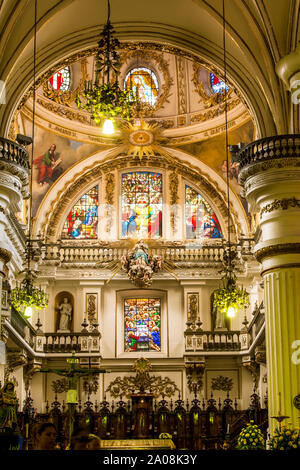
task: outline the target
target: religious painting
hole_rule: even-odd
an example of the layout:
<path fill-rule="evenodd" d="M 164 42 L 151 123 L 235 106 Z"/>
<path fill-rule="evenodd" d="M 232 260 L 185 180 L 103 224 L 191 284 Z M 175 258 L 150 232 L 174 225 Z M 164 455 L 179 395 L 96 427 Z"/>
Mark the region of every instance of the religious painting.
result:
<path fill-rule="evenodd" d="M 225 83 L 218 78 L 215 74 L 211 73 L 210 74 L 210 82 L 213 93 L 224 93 L 225 85 Z M 227 84 L 226 86 L 226 92 L 230 91 L 229 90 L 229 88 Z"/>
<path fill-rule="evenodd" d="M 61 237 L 63 239 L 93 239 L 97 238 L 98 214 L 98 186 L 95 186 L 86 193 L 82 195 L 75 205 L 71 209 L 68 214 L 62 230 Z"/>
<path fill-rule="evenodd" d="M 157 298 L 130 298 L 124 300 L 124 330 L 125 352 L 160 351 L 161 351 L 161 301 Z"/>
<path fill-rule="evenodd" d="M 185 212 L 186 234 L 186 239 L 193 239 L 210 238 L 214 239 L 223 237 L 219 221 L 214 211 L 205 199 L 199 193 L 186 184 L 185 189 Z"/>
<path fill-rule="evenodd" d="M 151 172 L 139 171 L 141 172 L 131 172 L 122 174 L 121 186 L 122 196 L 121 202 L 122 204 L 122 237 L 139 239 L 158 238 L 162 236 L 162 174 Z"/>
<path fill-rule="evenodd" d="M 153 71 L 147 68 L 143 67 L 139 67 L 137 68 L 131 69 L 125 77 L 124 86 L 126 90 L 131 90 L 136 98 L 143 103 L 146 103 L 154 106 L 158 96 L 158 81 L 156 76 Z"/>

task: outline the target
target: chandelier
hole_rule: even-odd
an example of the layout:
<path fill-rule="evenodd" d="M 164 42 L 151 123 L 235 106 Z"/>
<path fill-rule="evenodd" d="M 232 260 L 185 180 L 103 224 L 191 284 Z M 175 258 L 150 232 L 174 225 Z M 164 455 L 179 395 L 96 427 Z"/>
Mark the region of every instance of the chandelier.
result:
<path fill-rule="evenodd" d="M 84 90 L 81 97 L 78 94 L 75 100 L 78 108 L 88 111 L 96 125 L 103 125 L 103 133 L 109 135 L 114 133 L 114 119 L 130 119 L 135 102 L 135 97 L 132 90 L 121 90 L 118 84 L 118 77 L 120 73 L 120 57 L 116 50 L 121 47 L 118 39 L 114 37 L 114 30 L 110 20 L 110 1 L 108 0 L 108 18 L 101 34 L 101 38 L 98 44 L 98 48 L 95 59 L 95 68 L 93 72 L 93 80 L 89 80 L 85 82 Z"/>
<path fill-rule="evenodd" d="M 32 138 L 27 138 L 27 144 L 32 143 L 31 162 L 29 166 L 29 185 L 30 189 L 29 210 L 29 221 L 28 234 L 26 244 L 25 254 L 26 268 L 18 274 L 24 274 L 23 280 L 19 283 L 16 286 L 11 292 L 9 298 L 9 304 L 26 317 L 24 318 L 30 318 L 32 315 L 32 308 L 41 309 L 46 308 L 48 304 L 48 295 L 39 287 L 35 287 L 34 282 L 37 277 L 38 272 L 30 268 L 34 257 L 33 242 L 31 237 L 32 203 L 32 165 L 34 149 L 34 137 L 35 115 L 35 109 L 36 95 L 35 91 L 36 73 L 36 50 L 37 16 L 37 0 L 35 0 L 35 6 L 34 13 L 35 17 L 34 26 L 34 43 L 33 66 L 33 102 L 32 125 Z"/>
<path fill-rule="evenodd" d="M 227 75 L 225 37 L 225 1 L 223 0 L 223 41 L 224 63 L 224 81 L 225 85 L 224 89 L 225 109 L 225 146 L 227 169 L 226 174 L 227 196 L 227 234 L 228 240 L 224 251 L 223 262 L 223 269 L 219 272 L 223 274 L 222 281 L 223 286 L 214 292 L 214 296 L 213 305 L 229 317 L 234 317 L 238 310 L 249 305 L 249 295 L 245 289 L 237 286 L 237 277 L 234 271 L 237 254 L 235 247 L 232 245 L 230 235 L 230 198 L 229 175 L 228 135 L 227 99 Z"/>

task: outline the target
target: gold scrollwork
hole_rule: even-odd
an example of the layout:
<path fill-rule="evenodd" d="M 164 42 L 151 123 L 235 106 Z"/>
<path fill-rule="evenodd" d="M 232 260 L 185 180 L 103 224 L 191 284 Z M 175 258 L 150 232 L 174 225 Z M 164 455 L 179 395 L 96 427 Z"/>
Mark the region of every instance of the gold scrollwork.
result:
<path fill-rule="evenodd" d="M 281 209 L 282 210 L 286 210 L 290 207 L 296 208 L 294 207 L 300 208 L 300 200 L 295 198 L 285 198 L 281 199 L 281 200 L 277 199 L 263 207 L 260 214 L 261 216 L 265 213 L 269 213 L 275 210 Z"/>

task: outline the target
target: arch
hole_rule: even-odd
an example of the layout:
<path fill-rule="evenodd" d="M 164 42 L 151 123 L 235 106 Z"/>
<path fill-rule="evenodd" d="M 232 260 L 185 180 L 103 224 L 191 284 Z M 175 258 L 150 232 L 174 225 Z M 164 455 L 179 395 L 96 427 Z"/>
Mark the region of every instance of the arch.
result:
<path fill-rule="evenodd" d="M 141 165 L 139 160 L 120 153 L 119 147 L 99 152 L 82 160 L 68 170 L 52 185 L 41 204 L 33 223 L 33 234 L 43 236 L 47 242 L 54 242 L 59 238 L 60 230 L 70 207 L 83 192 L 97 183 L 101 177 L 114 170 L 139 169 Z M 227 224 L 226 183 L 216 172 L 195 157 L 182 151 L 162 147 L 162 154 L 166 152 L 173 155 L 172 163 L 163 156 L 154 156 L 143 163 L 143 168 L 167 169 L 176 172 L 192 183 L 197 190 L 207 199 L 214 202 L 214 206 L 220 222 L 223 233 L 227 233 L 225 228 Z M 238 197 L 230 189 L 231 209 L 231 233 L 234 240 L 240 235 L 248 236 L 249 229 L 246 216 Z"/>

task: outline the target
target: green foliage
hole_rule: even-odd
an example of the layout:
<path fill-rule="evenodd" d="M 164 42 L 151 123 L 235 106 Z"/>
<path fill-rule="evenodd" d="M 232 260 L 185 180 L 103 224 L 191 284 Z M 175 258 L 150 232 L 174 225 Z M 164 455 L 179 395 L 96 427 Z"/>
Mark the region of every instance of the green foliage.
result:
<path fill-rule="evenodd" d="M 117 82 L 112 84 L 110 83 L 99 85 L 95 84 L 91 86 L 92 84 L 85 89 L 83 93 L 83 97 L 85 101 L 82 102 L 78 94 L 75 101 L 78 108 L 88 111 L 91 115 L 91 117 L 98 126 L 102 120 L 117 117 L 129 120 L 131 116 L 131 110 L 134 103 L 134 98 L 131 90 L 121 90 Z"/>
<path fill-rule="evenodd" d="M 263 435 L 261 431 L 257 425 L 253 424 L 254 422 L 250 420 L 250 424 L 243 428 L 239 435 L 236 449 L 241 450 L 265 450 L 265 440 Z"/>
<path fill-rule="evenodd" d="M 34 307 L 37 309 L 42 309 L 47 307 L 48 303 L 48 297 L 46 293 L 42 289 L 34 287 L 32 283 L 28 282 L 28 277 L 22 283 L 11 291 L 9 298 L 9 303 L 18 311 L 23 314 L 24 314 L 26 307 Z"/>
<path fill-rule="evenodd" d="M 271 450 L 300 450 L 300 433 L 299 429 L 290 429 L 286 426 L 283 426 L 281 429 L 277 428 L 274 433 L 274 434 L 269 443 Z"/>
<path fill-rule="evenodd" d="M 221 311 L 226 313 L 229 307 L 233 307 L 237 309 L 241 308 L 249 304 L 249 295 L 246 290 L 235 286 L 233 287 L 225 287 L 218 289 L 214 293 L 214 307 L 217 307 Z"/>

